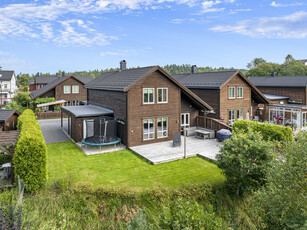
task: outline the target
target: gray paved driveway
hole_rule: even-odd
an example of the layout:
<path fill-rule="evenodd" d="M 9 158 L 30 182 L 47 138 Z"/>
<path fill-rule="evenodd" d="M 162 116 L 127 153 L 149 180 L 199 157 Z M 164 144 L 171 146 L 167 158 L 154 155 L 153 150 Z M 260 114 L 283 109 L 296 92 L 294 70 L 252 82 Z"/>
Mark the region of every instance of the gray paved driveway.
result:
<path fill-rule="evenodd" d="M 66 135 L 62 132 L 61 125 L 61 120 L 59 119 L 50 119 L 48 120 L 38 120 L 39 125 L 40 123 L 41 130 L 43 134 L 46 144 L 53 143 L 64 142 L 69 140 Z M 67 119 L 64 119 L 64 126 L 67 125 Z"/>

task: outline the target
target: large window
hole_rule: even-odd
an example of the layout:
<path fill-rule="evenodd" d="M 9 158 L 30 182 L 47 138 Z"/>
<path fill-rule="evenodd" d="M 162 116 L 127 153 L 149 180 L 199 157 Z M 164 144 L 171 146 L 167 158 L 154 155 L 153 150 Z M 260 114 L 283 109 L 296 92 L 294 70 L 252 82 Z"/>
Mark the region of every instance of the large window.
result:
<path fill-rule="evenodd" d="M 72 93 L 75 94 L 79 93 L 79 85 L 73 85 L 72 88 Z"/>
<path fill-rule="evenodd" d="M 237 120 L 242 120 L 243 118 L 243 109 L 238 109 L 237 112 Z"/>
<path fill-rule="evenodd" d="M 4 89 L 7 89 L 7 84 L 4 84 Z"/>
<path fill-rule="evenodd" d="M 153 104 L 154 102 L 154 88 L 144 88 L 143 91 L 143 103 L 146 104 Z"/>
<path fill-rule="evenodd" d="M 235 110 L 229 110 L 229 123 L 232 125 L 235 121 Z"/>
<path fill-rule="evenodd" d="M 229 89 L 228 94 L 229 92 L 228 98 L 230 99 L 234 99 L 235 97 L 235 87 L 229 87 Z"/>
<path fill-rule="evenodd" d="M 155 120 L 153 119 L 144 119 L 143 122 L 143 140 L 147 140 L 154 139 L 155 137 L 155 128 L 154 124 Z"/>
<path fill-rule="evenodd" d="M 157 121 L 157 137 L 160 138 L 167 137 L 168 135 L 168 118 L 158 118 Z"/>
<path fill-rule="evenodd" d="M 303 119 L 303 127 L 306 127 L 307 129 L 307 112 L 303 112 L 305 113 L 302 113 Z"/>
<path fill-rule="evenodd" d="M 244 87 L 241 86 L 237 87 L 237 98 L 243 98 L 243 88 Z"/>
<path fill-rule="evenodd" d="M 69 85 L 64 85 L 64 94 L 70 94 L 71 92 L 71 86 Z"/>
<path fill-rule="evenodd" d="M 158 103 L 167 103 L 168 101 L 168 89 L 166 88 L 159 88 L 157 89 L 158 93 Z"/>

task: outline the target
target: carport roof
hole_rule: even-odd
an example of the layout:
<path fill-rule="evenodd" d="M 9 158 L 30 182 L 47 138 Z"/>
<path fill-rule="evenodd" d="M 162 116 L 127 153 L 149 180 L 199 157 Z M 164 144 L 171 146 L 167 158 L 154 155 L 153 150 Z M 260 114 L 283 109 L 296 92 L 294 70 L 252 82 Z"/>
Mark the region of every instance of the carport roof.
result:
<path fill-rule="evenodd" d="M 113 114 L 113 110 L 98 106 L 90 105 L 84 105 L 82 106 L 65 106 L 61 107 L 62 111 L 67 114 L 70 115 L 72 115 L 76 117 L 93 117 L 107 115 L 111 115 Z"/>

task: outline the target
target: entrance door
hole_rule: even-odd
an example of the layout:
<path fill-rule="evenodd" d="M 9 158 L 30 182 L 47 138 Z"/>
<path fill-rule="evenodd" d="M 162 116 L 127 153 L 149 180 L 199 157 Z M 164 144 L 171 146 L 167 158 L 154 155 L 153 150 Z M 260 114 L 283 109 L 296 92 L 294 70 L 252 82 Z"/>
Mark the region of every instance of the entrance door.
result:
<path fill-rule="evenodd" d="M 181 129 L 184 130 L 182 129 L 186 128 L 190 127 L 190 114 L 188 113 L 182 113 L 181 116 Z"/>

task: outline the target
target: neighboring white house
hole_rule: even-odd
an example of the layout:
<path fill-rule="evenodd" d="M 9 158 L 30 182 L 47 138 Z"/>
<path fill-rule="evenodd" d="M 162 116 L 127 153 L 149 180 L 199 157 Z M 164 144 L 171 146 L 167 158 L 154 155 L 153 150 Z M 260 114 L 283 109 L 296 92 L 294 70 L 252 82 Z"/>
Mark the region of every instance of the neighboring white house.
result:
<path fill-rule="evenodd" d="M 18 88 L 16 82 L 16 76 L 14 71 L 10 71 L 2 70 L 0 72 L 0 106 L 3 105 L 5 105 L 10 102 L 18 90 Z"/>
<path fill-rule="evenodd" d="M 304 59 L 300 60 L 296 60 L 301 62 L 304 63 L 306 66 L 307 64 L 307 59 Z"/>

